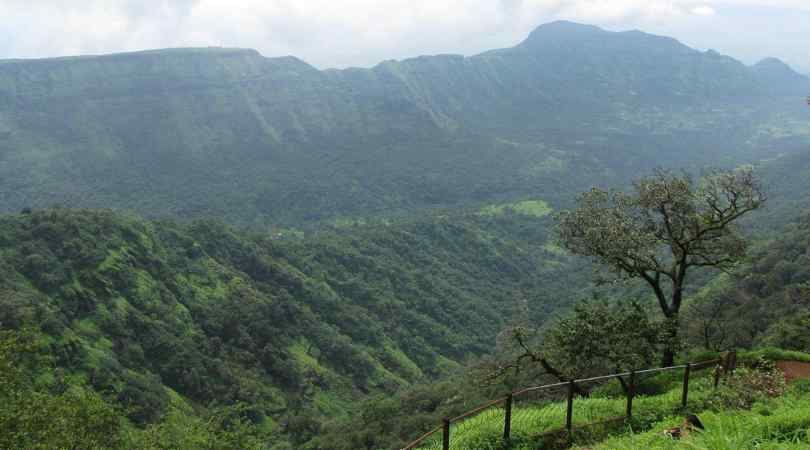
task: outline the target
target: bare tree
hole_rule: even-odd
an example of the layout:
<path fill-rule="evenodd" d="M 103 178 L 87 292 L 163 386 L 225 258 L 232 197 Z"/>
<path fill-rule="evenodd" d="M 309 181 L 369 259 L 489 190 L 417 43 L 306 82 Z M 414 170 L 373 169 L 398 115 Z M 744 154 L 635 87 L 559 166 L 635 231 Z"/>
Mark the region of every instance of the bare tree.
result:
<path fill-rule="evenodd" d="M 762 206 L 765 200 L 760 181 L 750 169 L 739 169 L 734 171 L 714 172 L 696 183 L 686 174 L 678 175 L 659 169 L 653 175 L 634 182 L 634 193 L 609 192 L 596 188 L 582 194 L 578 200 L 578 208 L 558 214 L 558 234 L 563 247 L 575 254 L 590 256 L 607 268 L 617 278 L 640 278 L 650 286 L 667 321 L 666 333 L 668 339 L 663 358 L 663 365 L 673 364 L 678 342 L 678 318 L 688 271 L 694 267 L 713 267 L 728 271 L 745 255 L 746 244 L 734 224 L 741 216 Z"/>

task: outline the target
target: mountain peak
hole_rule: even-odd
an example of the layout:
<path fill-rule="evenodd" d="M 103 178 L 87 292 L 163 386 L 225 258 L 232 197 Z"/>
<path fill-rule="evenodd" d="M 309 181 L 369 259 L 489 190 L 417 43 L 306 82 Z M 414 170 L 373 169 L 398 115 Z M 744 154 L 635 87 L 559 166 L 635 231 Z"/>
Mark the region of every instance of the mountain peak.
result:
<path fill-rule="evenodd" d="M 540 25 L 534 29 L 529 35 L 523 44 L 543 41 L 561 39 L 573 39 L 593 36 L 607 32 L 597 26 L 584 24 L 564 20 L 560 20 Z"/>
<path fill-rule="evenodd" d="M 757 69 L 764 70 L 776 70 L 789 71 L 794 72 L 792 68 L 786 63 L 779 58 L 771 57 L 766 57 L 755 64 L 753 67 Z"/>
<path fill-rule="evenodd" d="M 761 78 L 774 82 L 782 83 L 786 82 L 807 81 L 807 78 L 797 72 L 785 62 L 777 58 L 769 57 L 758 62 L 752 67 L 754 71 Z"/>
<path fill-rule="evenodd" d="M 533 32 L 578 32 L 604 32 L 604 30 L 594 25 L 586 24 L 565 20 L 557 20 L 537 26 Z"/>

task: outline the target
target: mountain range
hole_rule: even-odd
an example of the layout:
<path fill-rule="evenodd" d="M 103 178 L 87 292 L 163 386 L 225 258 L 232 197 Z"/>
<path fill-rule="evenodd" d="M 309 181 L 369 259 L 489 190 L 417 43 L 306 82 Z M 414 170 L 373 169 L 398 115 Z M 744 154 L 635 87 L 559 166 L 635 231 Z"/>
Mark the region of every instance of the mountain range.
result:
<path fill-rule="evenodd" d="M 253 50 L 216 48 L 174 49 L 36 60 L 0 60 L 0 383 L 20 354 L 28 358 L 17 377 L 24 388 L 14 397 L 56 423 L 40 398 L 77 408 L 95 401 L 110 408 L 113 425 L 99 428 L 125 448 L 201 448 L 202 430 L 225 439 L 240 439 L 239 424 L 273 450 L 394 448 L 483 399 L 470 369 L 503 346 L 504 330 L 516 323 L 541 330 L 583 296 L 647 298 L 644 286 L 594 288 L 592 265 L 563 251 L 553 239 L 553 212 L 571 205 L 576 194 L 596 184 L 621 189 L 656 166 L 691 171 L 753 164 L 767 186 L 769 209 L 744 224 L 754 241 L 752 256 L 732 274 L 695 273 L 688 290 L 686 341 L 707 348 L 769 344 L 803 351 L 810 276 L 810 217 L 806 213 L 810 188 L 810 79 L 773 57 L 750 66 L 713 51 L 698 51 L 669 38 L 636 31 L 612 32 L 570 21 L 541 25 L 518 45 L 473 56 L 440 55 L 385 62 L 371 68 L 319 70 L 294 57 L 268 58 Z M 722 323 L 696 327 L 717 305 L 725 307 Z M 31 417 L 0 401 L 0 418 Z M 209 444 L 206 448 L 254 448 L 243 444 Z M 35 434 L 44 429 L 36 419 L 27 420 Z M 63 447 L 63 431 L 52 436 Z"/>
<path fill-rule="evenodd" d="M 713 51 L 700 52 L 671 39 L 637 31 L 615 32 L 568 22 L 556 22 L 540 26 L 518 45 L 473 56 L 441 55 L 383 62 L 371 69 L 319 70 L 294 57 L 266 58 L 253 50 L 214 48 L 156 50 L 132 53 L 33 60 L 0 60 L 0 210 L 11 211 L 61 204 L 131 209 L 148 216 L 216 216 L 247 226 L 302 225 L 343 216 L 370 215 L 534 197 L 563 203 L 570 193 L 597 182 L 613 183 L 653 166 L 731 165 L 763 159 L 805 143 L 810 133 L 803 97 L 810 91 L 810 80 L 776 59 L 767 59 L 751 67 Z"/>

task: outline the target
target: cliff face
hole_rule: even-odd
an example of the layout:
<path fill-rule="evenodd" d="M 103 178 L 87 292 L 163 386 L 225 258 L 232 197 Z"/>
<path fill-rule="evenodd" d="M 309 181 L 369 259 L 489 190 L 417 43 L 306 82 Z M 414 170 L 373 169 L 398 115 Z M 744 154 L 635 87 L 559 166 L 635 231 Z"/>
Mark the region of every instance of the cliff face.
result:
<path fill-rule="evenodd" d="M 329 216 L 462 203 L 487 198 L 541 194 L 552 197 L 563 191 L 550 192 L 548 186 L 563 183 L 554 173 L 561 164 L 585 177 L 598 177 L 666 162 L 683 163 L 696 154 L 734 154 L 750 156 L 749 142 L 774 115 L 799 114 L 791 99 L 804 94 L 808 79 L 764 76 L 774 71 L 751 68 L 713 52 L 698 52 L 670 39 L 637 32 L 613 33 L 588 26 L 559 22 L 542 26 L 518 46 L 467 57 L 444 55 L 385 62 L 371 69 L 318 70 L 293 57 L 266 58 L 251 50 L 210 48 L 161 50 L 103 56 L 0 61 L 0 208 L 7 210 L 58 203 L 134 208 L 146 214 L 215 214 L 246 223 L 280 222 L 295 223 Z M 685 140 L 693 141 L 685 152 L 675 147 Z"/>

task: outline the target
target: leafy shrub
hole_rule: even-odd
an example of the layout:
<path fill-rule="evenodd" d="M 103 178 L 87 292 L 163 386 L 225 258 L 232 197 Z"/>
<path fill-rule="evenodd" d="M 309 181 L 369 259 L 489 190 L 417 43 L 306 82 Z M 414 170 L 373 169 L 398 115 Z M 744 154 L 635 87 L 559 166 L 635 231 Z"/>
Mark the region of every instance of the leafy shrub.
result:
<path fill-rule="evenodd" d="M 706 406 L 711 409 L 717 410 L 730 409 L 749 409 L 756 403 L 765 399 L 780 396 L 786 391 L 786 383 L 783 375 L 775 366 L 773 362 L 761 358 L 751 368 L 738 368 L 707 401 Z"/>

